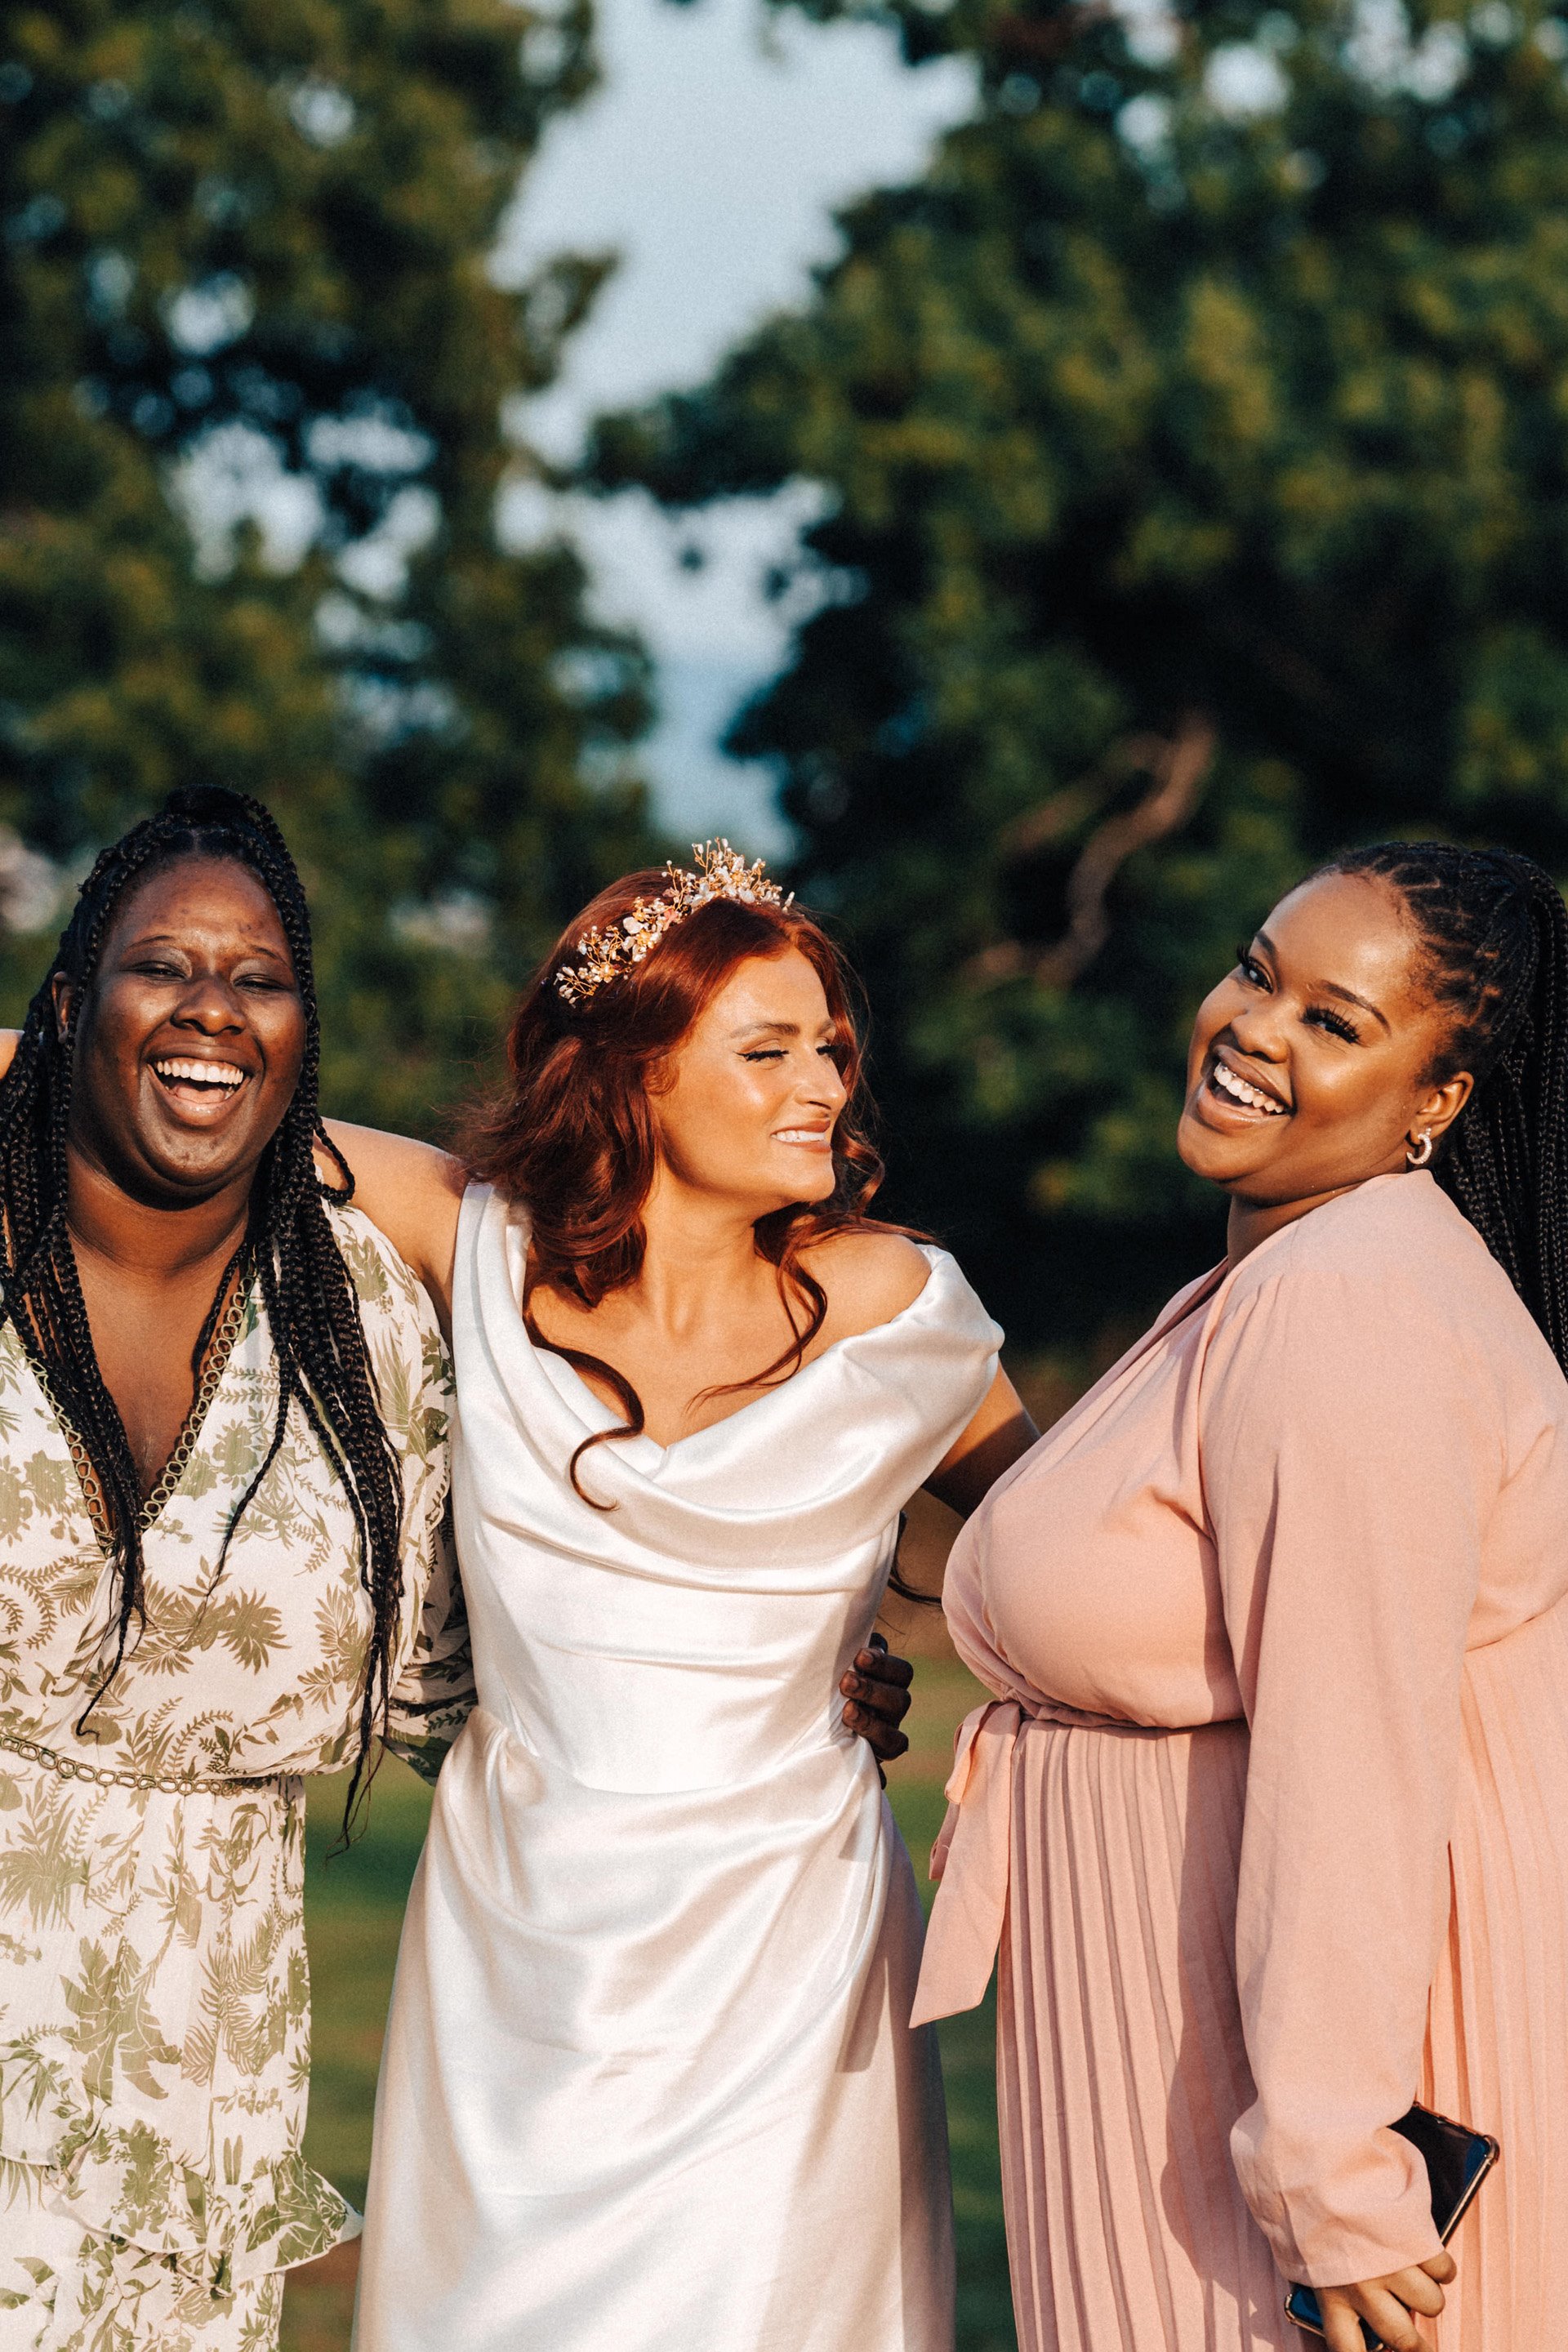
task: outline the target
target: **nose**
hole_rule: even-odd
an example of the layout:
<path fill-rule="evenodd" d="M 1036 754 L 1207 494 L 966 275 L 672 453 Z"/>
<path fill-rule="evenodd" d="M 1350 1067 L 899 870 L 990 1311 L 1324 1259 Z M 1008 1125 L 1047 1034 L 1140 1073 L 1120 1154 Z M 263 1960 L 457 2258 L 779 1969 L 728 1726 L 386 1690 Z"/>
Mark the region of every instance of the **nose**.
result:
<path fill-rule="evenodd" d="M 808 1074 L 802 1088 L 803 1099 L 813 1107 L 826 1108 L 837 1113 L 847 1098 L 847 1090 L 842 1075 L 836 1063 L 829 1059 L 817 1057 L 814 1071 Z"/>
<path fill-rule="evenodd" d="M 1286 1054 L 1282 1018 L 1278 998 L 1269 996 L 1249 1002 L 1232 1016 L 1226 1026 L 1240 1051 L 1262 1062 L 1283 1061 Z"/>
<path fill-rule="evenodd" d="M 189 1026 L 206 1035 L 242 1029 L 247 1025 L 242 1003 L 228 981 L 215 971 L 195 974 L 171 1015 L 175 1025 Z"/>

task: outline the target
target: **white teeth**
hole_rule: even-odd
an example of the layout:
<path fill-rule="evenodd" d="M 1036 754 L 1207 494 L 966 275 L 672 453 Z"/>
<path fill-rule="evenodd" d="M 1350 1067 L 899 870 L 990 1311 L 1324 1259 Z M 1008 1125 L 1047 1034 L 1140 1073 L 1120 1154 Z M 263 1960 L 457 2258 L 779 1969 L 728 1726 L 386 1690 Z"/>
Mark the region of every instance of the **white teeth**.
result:
<path fill-rule="evenodd" d="M 153 1066 L 156 1073 L 165 1079 L 188 1081 L 233 1088 L 243 1083 L 247 1074 L 236 1066 L 222 1063 L 174 1058 L 160 1060 Z"/>
<path fill-rule="evenodd" d="M 1270 1115 L 1284 1115 L 1285 1107 L 1249 1084 L 1222 1062 L 1216 1062 L 1213 1074 L 1213 1082 L 1236 1099 L 1249 1107 L 1262 1110 Z"/>
<path fill-rule="evenodd" d="M 806 1129 L 777 1130 L 776 1139 L 787 1142 L 820 1143 L 826 1139 L 825 1130 Z"/>

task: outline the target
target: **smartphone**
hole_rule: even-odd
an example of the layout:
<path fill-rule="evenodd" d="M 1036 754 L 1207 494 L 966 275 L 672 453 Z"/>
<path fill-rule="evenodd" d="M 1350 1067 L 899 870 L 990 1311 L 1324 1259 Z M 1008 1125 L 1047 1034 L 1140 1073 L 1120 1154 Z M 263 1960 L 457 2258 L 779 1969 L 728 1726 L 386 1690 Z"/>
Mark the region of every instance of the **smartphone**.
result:
<path fill-rule="evenodd" d="M 1427 2168 L 1434 2222 L 1445 2245 L 1456 2231 L 1486 2177 L 1501 2153 L 1498 2140 L 1416 2105 L 1391 2126 L 1417 2147 Z M 1324 2332 L 1317 2295 L 1311 2288 L 1292 2286 L 1284 2305 L 1288 2317 L 1303 2331 L 1321 2337 Z M 1363 2320 L 1361 2330 L 1366 2352 L 1376 2352 L 1384 2342 Z"/>

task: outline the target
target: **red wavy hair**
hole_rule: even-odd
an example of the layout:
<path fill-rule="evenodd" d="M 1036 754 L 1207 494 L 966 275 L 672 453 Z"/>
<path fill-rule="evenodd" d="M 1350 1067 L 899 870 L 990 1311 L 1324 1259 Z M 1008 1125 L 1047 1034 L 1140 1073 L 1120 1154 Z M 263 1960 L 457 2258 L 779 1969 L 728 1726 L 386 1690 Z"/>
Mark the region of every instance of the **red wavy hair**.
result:
<path fill-rule="evenodd" d="M 667 886 L 663 871 L 643 870 L 620 878 L 584 908 L 538 970 L 519 1005 L 507 1040 L 510 1079 L 471 1114 L 460 1148 L 470 1172 L 527 1207 L 531 1222 L 530 1288 L 549 1284 L 589 1307 L 637 1277 L 647 1247 L 642 1215 L 659 1155 L 648 1089 L 727 978 L 744 961 L 800 951 L 818 975 L 835 1026 L 837 1057 L 847 1096 L 833 1133 L 834 1191 L 823 1200 L 788 1205 L 757 1221 L 756 1247 L 774 1265 L 795 1341 L 744 1388 L 774 1384 L 795 1372 L 826 1316 L 826 1294 L 800 1259 L 811 1244 L 836 1232 L 887 1228 L 866 1215 L 885 1171 L 868 1132 L 870 1108 L 864 1079 L 858 982 L 841 951 L 815 920 L 799 908 L 715 898 L 672 926 L 641 962 L 630 964 L 581 1003 L 567 1004 L 554 983 L 558 970 L 580 962 L 576 942 L 593 929 L 618 928 L 637 899 L 658 899 Z M 608 1384 L 626 1415 L 626 1426 L 591 1437 L 573 1458 L 572 1475 L 590 1445 L 642 1432 L 644 1407 L 628 1380 L 598 1359 L 544 1340 L 529 1317 L 530 1336 Z"/>

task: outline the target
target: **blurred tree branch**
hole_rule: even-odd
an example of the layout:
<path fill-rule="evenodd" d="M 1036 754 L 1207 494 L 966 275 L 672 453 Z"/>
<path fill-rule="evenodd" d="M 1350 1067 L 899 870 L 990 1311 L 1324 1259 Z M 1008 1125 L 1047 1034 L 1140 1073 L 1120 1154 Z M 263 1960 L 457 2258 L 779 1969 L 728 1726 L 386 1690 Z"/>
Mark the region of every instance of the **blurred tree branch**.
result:
<path fill-rule="evenodd" d="M 1133 809 L 1108 817 L 1093 830 L 1072 868 L 1067 889 L 1068 921 L 1065 934 L 1047 950 L 1031 952 L 1014 940 L 997 942 L 970 960 L 963 973 L 972 983 L 988 984 L 1026 972 L 1040 987 L 1069 988 L 1100 952 L 1110 936 L 1109 892 L 1118 871 L 1131 855 L 1175 833 L 1191 817 L 1214 760 L 1216 740 L 1214 725 L 1200 713 L 1185 713 L 1173 739 L 1144 734 L 1113 745 L 1106 768 L 1112 778 L 1141 770 L 1152 779 L 1151 789 Z M 1001 835 L 1004 851 L 1017 856 L 1055 838 L 1083 806 L 1085 792 L 1073 787 L 1013 822 Z"/>

